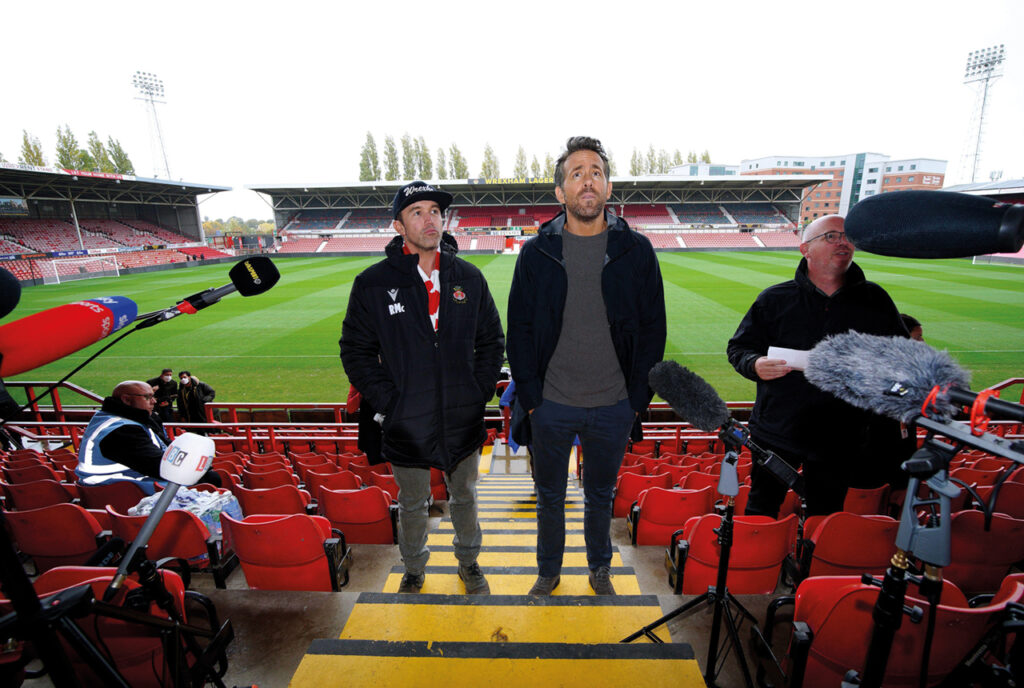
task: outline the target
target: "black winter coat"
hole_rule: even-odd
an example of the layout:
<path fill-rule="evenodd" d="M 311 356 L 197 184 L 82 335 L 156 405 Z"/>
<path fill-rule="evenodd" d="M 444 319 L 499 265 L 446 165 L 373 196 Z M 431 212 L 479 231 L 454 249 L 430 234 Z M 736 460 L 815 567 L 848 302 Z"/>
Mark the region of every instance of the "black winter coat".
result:
<path fill-rule="evenodd" d="M 645 412 L 653 396 L 647 380 L 650 368 L 663 358 L 667 330 L 663 286 L 658 260 L 649 239 L 629 228 L 625 221 L 606 211 L 608 234 L 606 254 L 601 278 L 603 295 L 612 341 L 625 381 L 631 407 L 638 413 Z M 525 409 L 534 409 L 542 403 L 545 374 L 560 337 L 568 283 L 562 253 L 562 233 L 566 218 L 563 212 L 541 227 L 537 236 L 524 244 L 516 264 L 508 304 L 508 357 L 512 375 L 517 385 L 517 403 Z M 524 421 L 511 430 L 519 444 L 529 444 L 531 440 L 527 414 L 515 414 Z M 639 418 L 632 434 L 634 441 L 641 438 Z"/>
<path fill-rule="evenodd" d="M 807 273 L 806 259 L 802 259 L 792 280 L 771 286 L 761 292 L 742 320 L 727 347 L 728 360 L 739 373 L 757 383 L 756 398 L 749 425 L 753 437 L 772 445 L 814 458 L 825 448 L 832 452 L 859 452 L 868 440 L 866 433 L 881 426 L 890 429 L 899 425 L 867 412 L 858 410 L 810 384 L 801 371 L 794 371 L 776 380 L 761 381 L 754 368 L 755 360 L 766 355 L 769 345 L 808 351 L 827 336 L 852 331 L 879 336 L 907 336 L 896 306 L 883 288 L 865 279 L 864 273 L 855 262 L 847 270 L 844 286 L 828 297 L 812 283 Z"/>
<path fill-rule="evenodd" d="M 429 318 L 426 289 L 417 269 L 418 255 L 404 255 L 402 237 L 396 237 L 386 248 L 387 258 L 359 273 L 353 284 L 339 342 L 341 360 L 350 381 L 364 397 L 363 415 L 367 404 L 383 413 L 382 460 L 406 466 L 430 466 L 449 471 L 480 447 L 487 437 L 483 419 L 486 402 L 493 397 L 503 358 L 504 336 L 500 318 L 483 274 L 473 265 L 456 257 L 458 248 L 454 239 L 445 232 L 440 245 L 440 296 L 438 330 L 434 331 Z"/>

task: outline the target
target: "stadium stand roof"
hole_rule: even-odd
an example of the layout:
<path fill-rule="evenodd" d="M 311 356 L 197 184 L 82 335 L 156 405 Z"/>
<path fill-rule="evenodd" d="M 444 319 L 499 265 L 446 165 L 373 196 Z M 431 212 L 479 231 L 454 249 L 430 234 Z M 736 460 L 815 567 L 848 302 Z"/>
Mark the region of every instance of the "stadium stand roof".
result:
<path fill-rule="evenodd" d="M 946 191 L 966 193 L 974 195 L 981 195 L 998 200 L 1010 202 L 1024 202 L 1024 179 L 1010 179 L 1012 180 L 993 181 L 964 184 L 947 187 L 942 190 Z"/>
<path fill-rule="evenodd" d="M 198 195 L 232 190 L 228 187 L 188 182 L 144 178 L 136 176 L 32 166 L 0 162 L 0 197 L 17 197 L 27 200 L 50 200 L 82 202 L 131 203 L 155 205 L 181 205 L 194 206 Z"/>
<path fill-rule="evenodd" d="M 759 202 L 799 204 L 802 189 L 832 179 L 826 175 L 729 175 L 696 178 L 673 175 L 649 175 L 638 177 L 613 177 L 612 204 L 671 203 L 740 203 Z M 246 185 L 249 189 L 269 196 L 279 222 L 290 214 L 302 210 L 324 210 L 350 208 L 389 208 L 395 191 L 409 180 L 357 182 L 334 185 L 293 184 Z M 454 194 L 454 206 L 538 205 L 556 204 L 553 178 L 546 177 L 451 180 L 429 180 Z"/>

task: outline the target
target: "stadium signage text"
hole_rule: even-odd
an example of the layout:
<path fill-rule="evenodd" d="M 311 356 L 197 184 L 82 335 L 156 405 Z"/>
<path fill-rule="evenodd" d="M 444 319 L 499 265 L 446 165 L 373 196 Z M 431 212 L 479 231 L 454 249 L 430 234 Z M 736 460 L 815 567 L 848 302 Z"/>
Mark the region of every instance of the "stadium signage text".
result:
<path fill-rule="evenodd" d="M 495 185 L 500 184 L 538 184 L 553 185 L 554 181 L 553 177 L 512 177 L 510 178 L 485 178 L 467 179 L 468 183 L 473 184 Z"/>

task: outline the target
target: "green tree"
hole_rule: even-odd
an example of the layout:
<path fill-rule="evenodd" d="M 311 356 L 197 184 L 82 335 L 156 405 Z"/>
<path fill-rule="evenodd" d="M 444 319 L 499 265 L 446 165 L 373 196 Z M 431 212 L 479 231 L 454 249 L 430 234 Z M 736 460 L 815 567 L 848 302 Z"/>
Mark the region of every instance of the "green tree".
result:
<path fill-rule="evenodd" d="M 432 174 L 432 162 L 430 153 L 425 143 L 424 137 L 420 136 L 416 142 L 416 149 L 419 172 L 419 177 L 424 180 L 430 179 Z"/>
<path fill-rule="evenodd" d="M 642 176 L 645 172 L 643 156 L 635 147 L 631 158 L 630 171 L 630 176 Z"/>
<path fill-rule="evenodd" d="M 533 177 L 541 177 L 541 168 L 540 164 L 536 155 L 534 155 L 530 166 L 531 173 Z"/>
<path fill-rule="evenodd" d="M 657 173 L 657 155 L 653 144 L 651 144 L 646 155 L 645 164 L 647 173 L 652 174 Z"/>
<path fill-rule="evenodd" d="M 683 158 L 681 152 L 677 147 L 674 152 L 672 160 L 673 165 L 677 166 L 683 164 Z"/>
<path fill-rule="evenodd" d="M 1 151 L 0 153 L 0 163 L 4 163 L 7 162 L 2 153 Z"/>
<path fill-rule="evenodd" d="M 56 158 L 56 163 L 58 167 L 66 169 L 78 169 L 79 159 L 79 145 L 75 136 L 67 124 L 62 127 L 58 126 L 57 131 Z"/>
<path fill-rule="evenodd" d="M 500 165 L 497 157 L 491 145 L 487 143 L 484 150 L 480 176 L 487 179 L 492 179 L 500 177 Z"/>
<path fill-rule="evenodd" d="M 93 160 L 94 164 L 94 169 L 104 173 L 114 173 L 114 166 L 110 159 L 109 155 L 104 144 L 99 138 L 95 131 L 90 131 L 87 144 L 89 153 Z"/>
<path fill-rule="evenodd" d="M 131 175 L 135 173 L 133 164 L 118 140 L 108 136 L 107 149 L 115 172 L 119 174 L 124 174 Z"/>
<path fill-rule="evenodd" d="M 545 157 L 544 176 L 546 177 L 553 177 L 555 170 L 555 160 L 549 152 Z"/>
<path fill-rule="evenodd" d="M 697 163 L 698 159 L 696 153 L 692 150 L 688 152 L 686 163 Z"/>
<path fill-rule="evenodd" d="M 444 148 L 440 147 L 437 150 L 436 172 L 437 176 L 436 178 L 442 180 L 447 179 L 448 169 Z"/>
<path fill-rule="evenodd" d="M 377 147 L 374 139 L 372 133 L 368 131 L 366 138 L 360 153 L 359 178 L 360 181 L 374 181 L 380 179 L 380 170 Z"/>
<path fill-rule="evenodd" d="M 711 158 L 708 150 L 705 149 L 700 158 L 700 162 L 711 164 Z"/>
<path fill-rule="evenodd" d="M 617 176 L 617 168 L 614 157 L 610 151 L 608 151 L 609 177 Z"/>
<path fill-rule="evenodd" d="M 418 166 L 417 161 L 416 148 L 410 135 L 407 133 L 401 138 L 403 179 L 408 180 L 413 180 L 416 176 Z"/>
<path fill-rule="evenodd" d="M 261 234 L 271 234 L 275 231 L 275 226 L 273 222 L 269 221 L 263 221 L 265 222 L 260 222 L 257 228 L 257 232 Z"/>
<path fill-rule="evenodd" d="M 47 165 L 40 142 L 38 138 L 30 135 L 26 130 L 23 130 L 23 138 L 21 154 L 18 163 L 23 164 L 44 167 Z"/>
<path fill-rule="evenodd" d="M 458 180 L 468 179 L 469 175 L 469 170 L 467 162 L 457 145 L 453 143 L 450 148 L 450 178 Z"/>
<path fill-rule="evenodd" d="M 385 137 L 384 152 L 384 163 L 383 167 L 384 179 L 388 181 L 393 181 L 399 179 L 399 162 L 397 148 L 394 140 L 390 135 Z"/>
<path fill-rule="evenodd" d="M 528 176 L 528 167 L 526 155 L 524 148 L 520 145 L 517 152 L 514 167 L 513 176 L 519 178 Z"/>
<path fill-rule="evenodd" d="M 663 149 L 661 149 L 658 154 L 657 163 L 659 173 L 663 174 L 667 173 L 671 164 L 671 160 L 667 152 Z"/>

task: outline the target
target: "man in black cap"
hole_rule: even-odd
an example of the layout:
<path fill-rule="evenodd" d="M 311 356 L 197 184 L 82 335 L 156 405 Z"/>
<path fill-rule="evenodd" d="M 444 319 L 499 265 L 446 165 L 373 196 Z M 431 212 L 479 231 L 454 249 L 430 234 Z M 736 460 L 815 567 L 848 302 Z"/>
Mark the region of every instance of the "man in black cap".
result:
<path fill-rule="evenodd" d="M 366 431 L 366 415 L 381 425 L 376 431 L 379 453 L 365 448 L 372 463 L 390 461 L 399 489 L 399 548 L 406 569 L 398 592 L 420 592 L 430 551 L 426 548 L 431 467 L 443 470 L 450 494 L 449 503 L 459 576 L 469 594 L 488 594 L 490 587 L 476 560 L 482 543 L 475 496 L 480 450 L 486 438 L 484 414 L 486 402 L 493 397 L 503 358 L 504 336 L 499 315 L 484 277 L 477 267 L 455 256 L 458 249 L 455 239 L 442 231 L 444 212 L 453 200 L 450 193 L 418 180 L 400 188 L 393 199 L 394 227 L 398 234 L 386 247 L 386 258 L 359 274 L 353 283 L 339 343 L 341 360 L 349 380 L 362 395 L 360 442 L 374 444 Z"/>

